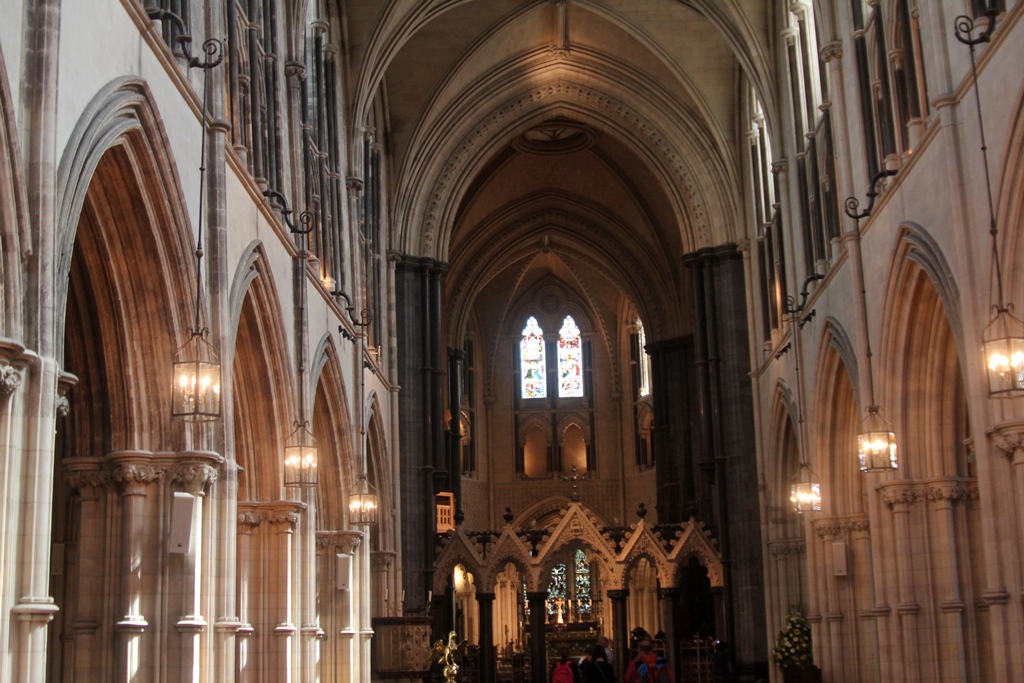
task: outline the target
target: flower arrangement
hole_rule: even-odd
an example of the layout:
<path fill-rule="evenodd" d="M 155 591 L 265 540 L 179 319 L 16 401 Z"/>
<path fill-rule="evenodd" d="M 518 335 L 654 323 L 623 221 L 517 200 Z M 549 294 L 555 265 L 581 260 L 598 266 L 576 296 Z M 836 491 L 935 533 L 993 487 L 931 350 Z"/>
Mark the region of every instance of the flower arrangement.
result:
<path fill-rule="evenodd" d="M 813 664 L 813 656 L 810 627 L 807 621 L 802 615 L 792 614 L 787 617 L 786 627 L 777 634 L 774 647 L 772 651 L 772 659 L 783 669 L 794 667 L 804 668 Z"/>

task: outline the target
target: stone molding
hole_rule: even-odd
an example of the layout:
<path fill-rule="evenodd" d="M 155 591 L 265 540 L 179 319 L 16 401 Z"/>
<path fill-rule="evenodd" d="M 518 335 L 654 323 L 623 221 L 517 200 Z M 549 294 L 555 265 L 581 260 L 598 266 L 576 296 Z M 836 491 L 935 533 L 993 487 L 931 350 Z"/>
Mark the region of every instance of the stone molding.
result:
<path fill-rule="evenodd" d="M 930 502 L 938 504 L 949 503 L 965 500 L 974 500 L 978 498 L 979 492 L 977 484 L 972 480 L 953 478 L 938 478 L 927 480 L 890 482 L 876 487 L 881 496 L 883 501 L 891 510 L 921 502 Z"/>
<path fill-rule="evenodd" d="M 162 472 L 147 463 L 133 462 L 123 462 L 115 465 L 112 472 L 112 480 L 120 485 L 123 496 L 143 495 L 147 486 L 160 479 Z"/>
<path fill-rule="evenodd" d="M 167 471 L 168 480 L 173 484 L 180 485 L 185 491 L 194 495 L 200 495 L 204 493 L 206 485 L 216 483 L 219 475 L 216 469 L 210 465 L 198 463 L 172 465 Z"/>
<path fill-rule="evenodd" d="M 812 526 L 819 539 L 828 541 L 847 538 L 854 533 L 868 533 L 870 529 L 869 519 L 865 516 L 846 516 L 842 517 L 819 517 L 813 521 Z"/>
<path fill-rule="evenodd" d="M 819 50 L 819 58 L 824 63 L 828 63 L 834 59 L 839 60 L 843 56 L 842 43 L 838 41 L 833 41 L 823 45 Z"/>
<path fill-rule="evenodd" d="M 344 554 L 352 554 L 358 549 L 362 542 L 364 536 L 363 532 L 355 530 L 329 530 L 327 531 L 317 531 L 316 538 L 316 544 L 317 548 L 333 549 Z M 378 553 L 384 554 L 387 551 L 375 551 L 371 557 L 371 563 L 375 560 Z M 395 553 L 386 553 L 392 557 Z"/>
<path fill-rule="evenodd" d="M 9 365 L 4 365 L 0 371 L 0 397 L 8 397 L 14 393 L 21 385 L 23 380 L 21 372 Z"/>
<path fill-rule="evenodd" d="M 994 446 L 1007 458 L 1012 462 L 1017 463 L 1024 462 L 1024 421 L 1013 421 L 997 425 L 988 432 Z"/>

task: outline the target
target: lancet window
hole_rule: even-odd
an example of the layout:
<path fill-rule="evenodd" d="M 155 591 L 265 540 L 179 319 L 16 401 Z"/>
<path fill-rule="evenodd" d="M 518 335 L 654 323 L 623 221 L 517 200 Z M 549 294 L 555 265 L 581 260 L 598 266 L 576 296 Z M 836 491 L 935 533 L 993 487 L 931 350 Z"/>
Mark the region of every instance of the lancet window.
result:
<path fill-rule="evenodd" d="M 535 317 L 530 316 L 522 332 L 520 347 L 521 394 L 523 399 L 545 398 L 547 394 L 545 351 L 543 332 Z"/>
<path fill-rule="evenodd" d="M 560 333 L 558 349 L 559 396 L 564 398 L 583 397 L 582 345 L 580 331 L 571 315 L 565 317 Z"/>

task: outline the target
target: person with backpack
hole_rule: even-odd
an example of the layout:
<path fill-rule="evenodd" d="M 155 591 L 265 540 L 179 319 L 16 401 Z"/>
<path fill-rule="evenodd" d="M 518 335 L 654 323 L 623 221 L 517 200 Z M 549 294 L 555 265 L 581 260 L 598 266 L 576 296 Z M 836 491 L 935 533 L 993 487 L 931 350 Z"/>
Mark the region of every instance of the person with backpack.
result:
<path fill-rule="evenodd" d="M 638 652 L 637 657 L 630 662 L 625 675 L 625 683 L 676 683 L 666 659 L 657 655 L 650 640 L 642 640 L 637 644 Z"/>
<path fill-rule="evenodd" d="M 549 678 L 549 683 L 583 683 L 579 668 L 576 662 L 570 658 L 568 648 L 562 648 L 559 653 L 561 659 L 552 666 Z"/>

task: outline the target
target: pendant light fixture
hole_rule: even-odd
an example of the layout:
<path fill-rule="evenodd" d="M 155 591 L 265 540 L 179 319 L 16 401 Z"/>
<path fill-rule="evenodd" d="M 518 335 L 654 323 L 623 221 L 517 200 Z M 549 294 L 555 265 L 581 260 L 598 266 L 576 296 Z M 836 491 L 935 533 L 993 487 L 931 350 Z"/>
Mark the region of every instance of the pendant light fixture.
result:
<path fill-rule="evenodd" d="M 857 447 L 860 469 L 864 472 L 882 472 L 898 469 L 896 437 L 891 423 L 883 417 L 881 406 L 876 403 L 873 383 L 872 354 L 866 307 L 866 290 L 864 282 L 863 263 L 861 258 L 857 258 L 861 285 L 860 300 L 866 344 L 867 386 L 869 404 L 866 408 L 867 416 L 861 424 L 857 439 Z M 882 179 L 896 174 L 896 170 L 882 170 L 873 177 L 867 195 L 869 202 L 868 207 L 862 212 L 858 212 L 859 202 L 856 197 L 848 197 L 845 204 L 845 214 L 857 221 L 859 233 L 859 220 L 871 215 L 874 203 L 879 193 L 877 186 Z"/>
<path fill-rule="evenodd" d="M 219 358 L 207 338 L 208 330 L 201 322 L 203 230 L 205 184 L 205 159 L 207 132 L 208 71 L 220 64 L 223 58 L 221 42 L 215 39 L 208 39 L 203 45 L 204 60 L 190 56 L 188 66 L 203 69 L 204 77 L 201 116 L 202 128 L 197 239 L 195 252 L 196 262 L 196 285 L 193 327 L 189 330 L 190 338 L 176 350 L 173 359 L 172 418 L 190 421 L 207 421 L 219 419 L 221 414 L 220 369 Z M 187 42 L 182 42 L 183 47 L 187 48 Z"/>
<path fill-rule="evenodd" d="M 976 38 L 972 37 L 976 20 L 966 16 L 960 16 L 956 19 L 954 29 L 956 38 L 969 48 L 975 100 L 977 108 L 983 166 L 989 213 L 989 233 L 991 238 L 992 260 L 996 289 L 996 300 L 992 307 L 996 313 L 983 332 L 983 350 L 987 372 L 989 396 L 993 398 L 1012 398 L 1024 395 L 1024 323 L 1012 314 L 1013 304 L 1004 300 L 1003 283 L 998 241 L 998 231 L 994 208 L 982 110 L 978 85 L 975 50 L 976 45 L 990 42 L 999 12 L 997 8 L 990 7 L 986 12 L 987 26 Z"/>
<path fill-rule="evenodd" d="M 305 339 L 297 345 L 298 367 L 298 386 L 299 412 L 293 431 L 285 442 L 284 455 L 284 486 L 289 487 L 312 487 L 318 484 L 318 451 L 316 441 L 310 430 L 305 401 L 306 395 L 305 377 L 307 370 Z M 300 214 L 300 226 L 296 226 L 291 219 L 292 212 L 284 195 L 276 190 L 268 189 L 263 192 L 264 196 L 276 203 L 285 224 L 291 233 L 302 238 L 295 283 L 299 290 L 298 313 L 301 327 L 305 329 L 307 304 L 306 281 L 306 261 L 308 236 L 314 226 L 314 219 L 311 212 L 305 211 Z"/>
<path fill-rule="evenodd" d="M 806 278 L 803 284 L 799 306 L 793 296 L 786 295 L 784 310 L 790 317 L 793 340 L 794 363 L 797 409 L 797 430 L 801 457 L 800 468 L 791 487 L 790 500 L 796 513 L 802 514 L 821 510 L 822 502 L 820 483 L 810 466 L 807 451 L 809 447 L 804 428 L 804 414 L 803 383 L 801 371 L 801 355 L 800 332 L 803 326 L 814 314 L 813 310 L 806 316 L 802 315 L 809 295 L 808 288 L 811 282 L 822 279 L 822 275 L 814 273 Z"/>

